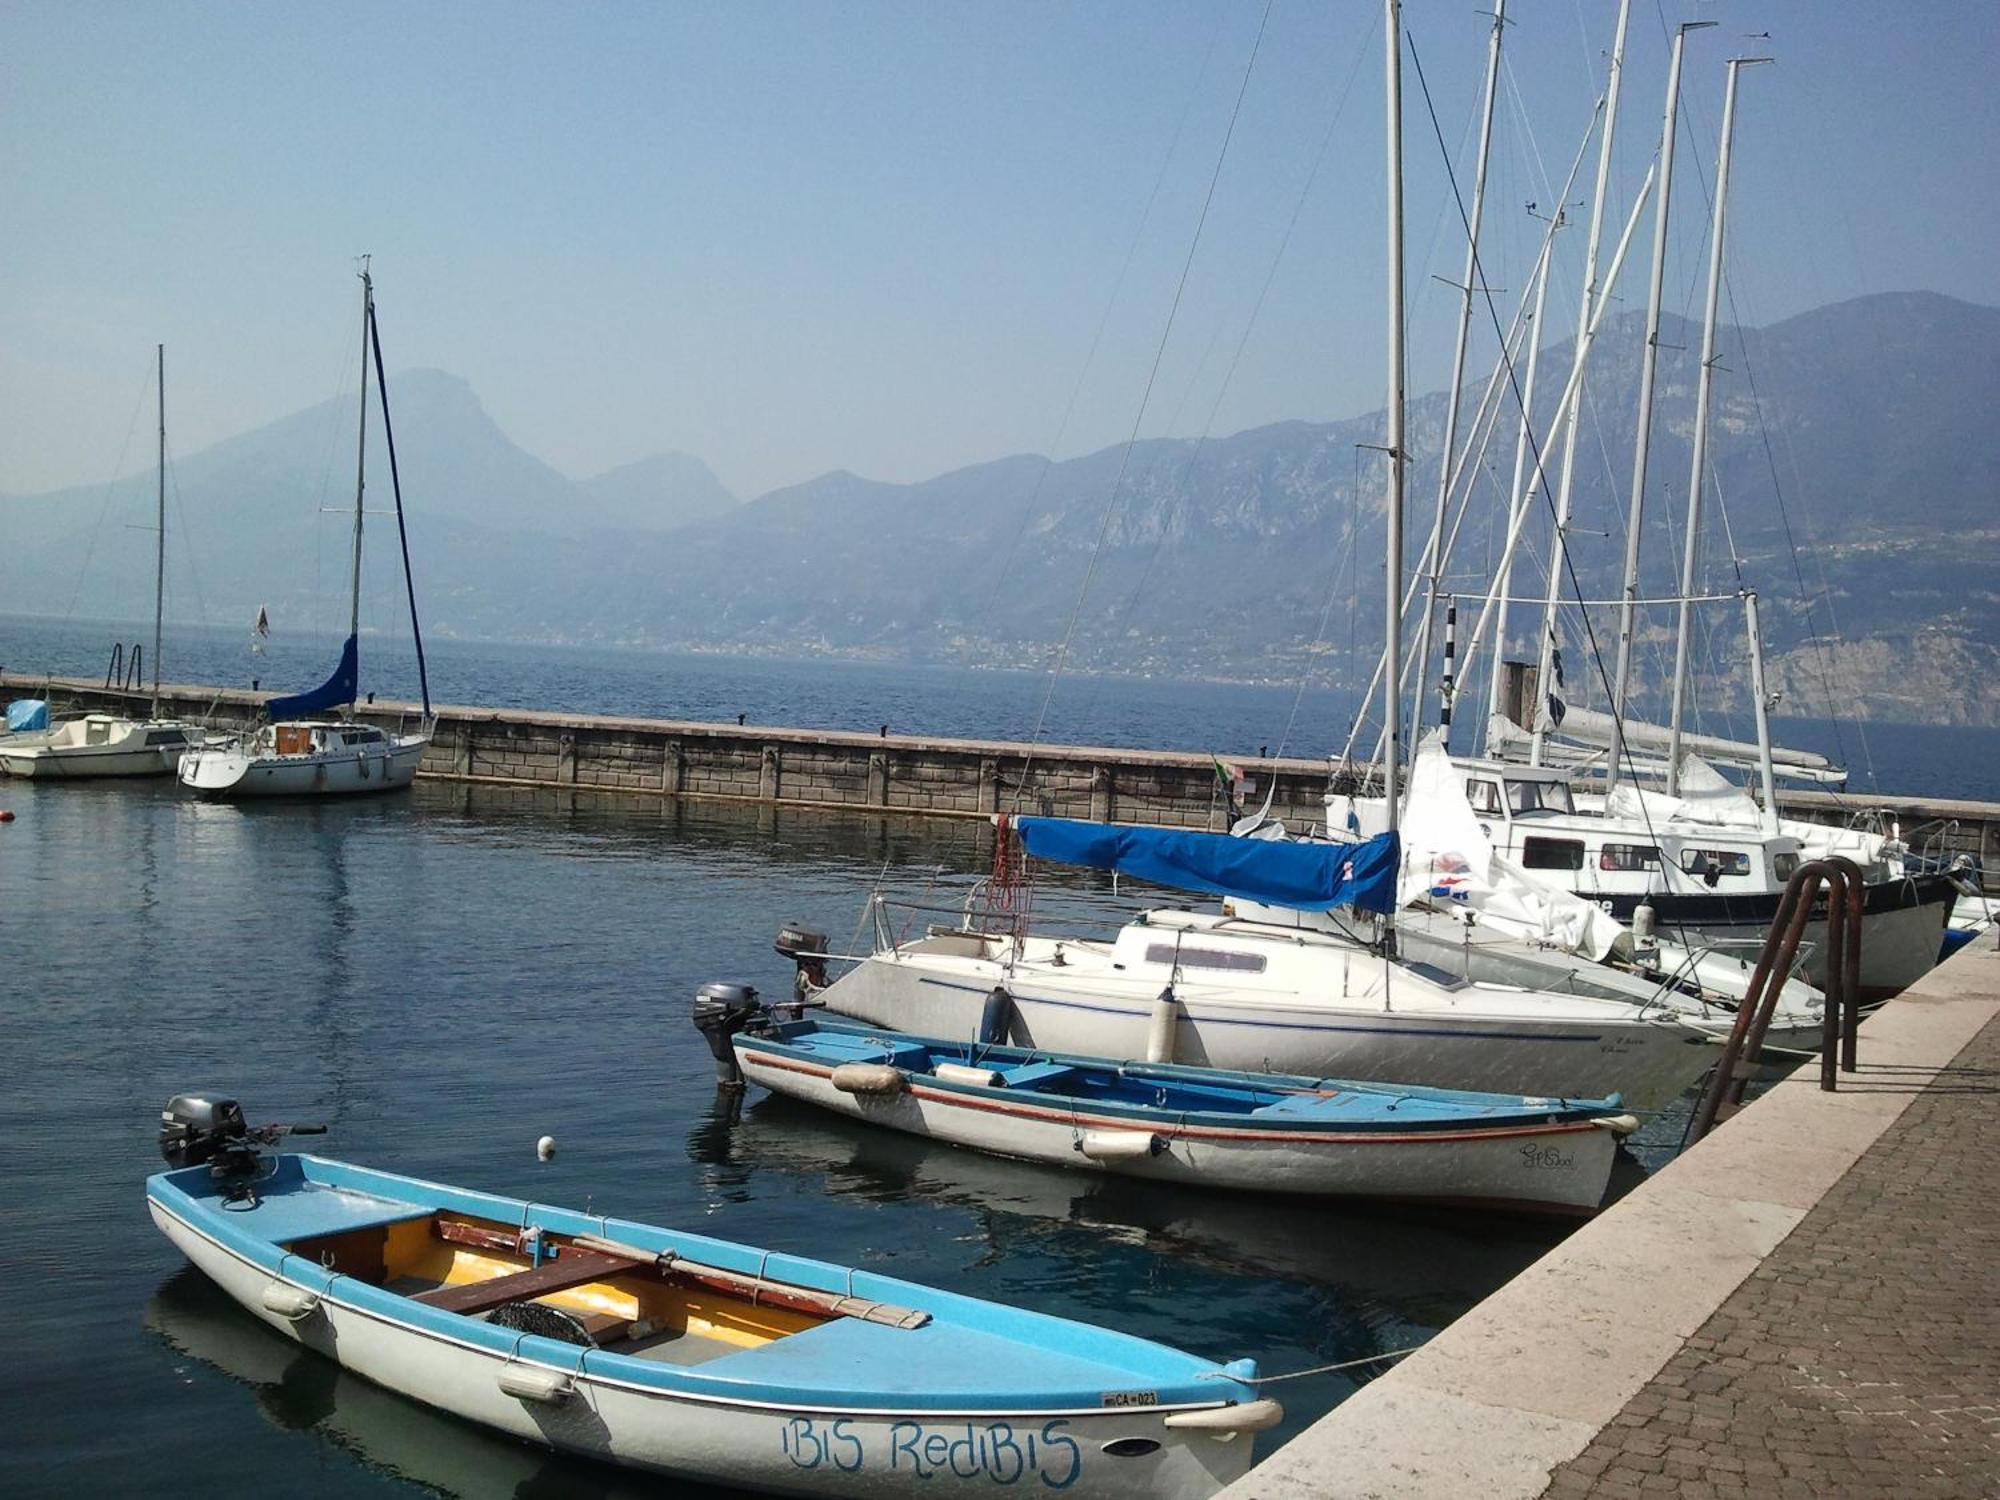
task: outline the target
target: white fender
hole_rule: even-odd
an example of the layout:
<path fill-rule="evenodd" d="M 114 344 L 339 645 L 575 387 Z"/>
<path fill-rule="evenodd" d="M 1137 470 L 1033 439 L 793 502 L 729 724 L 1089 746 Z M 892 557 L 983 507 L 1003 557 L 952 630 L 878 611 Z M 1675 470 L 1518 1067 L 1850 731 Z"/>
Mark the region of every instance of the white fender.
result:
<path fill-rule="evenodd" d="M 901 1070 L 886 1064 L 857 1063 L 838 1064 L 833 1070 L 830 1081 L 837 1090 L 852 1095 L 893 1095 L 902 1093 L 908 1080 Z"/>
<path fill-rule="evenodd" d="M 298 1322 L 310 1315 L 319 1305 L 320 1297 L 306 1290 L 283 1281 L 275 1281 L 268 1284 L 261 1295 L 261 1304 L 267 1310 L 292 1322 Z"/>
<path fill-rule="evenodd" d="M 1000 1086 L 1002 1082 L 1001 1074 L 996 1070 L 951 1063 L 939 1063 L 931 1070 L 938 1081 L 972 1085 L 991 1088 Z"/>
<path fill-rule="evenodd" d="M 1163 1425 L 1169 1428 L 1197 1430 L 1219 1437 L 1233 1436 L 1237 1433 L 1265 1431 L 1278 1424 L 1283 1419 L 1283 1407 L 1275 1399 L 1261 1398 L 1251 1402 L 1192 1411 L 1170 1413 L 1163 1418 Z"/>
<path fill-rule="evenodd" d="M 1166 1149 L 1166 1142 L 1155 1133 L 1133 1130 L 1088 1130 L 1083 1133 L 1076 1148 L 1092 1160 L 1105 1161 L 1138 1159 L 1158 1154 Z"/>
<path fill-rule="evenodd" d="M 498 1387 L 505 1393 L 518 1399 L 549 1405 L 560 1405 L 576 1392 L 571 1377 L 565 1372 L 529 1365 L 510 1363 L 503 1366 L 497 1378 Z"/>

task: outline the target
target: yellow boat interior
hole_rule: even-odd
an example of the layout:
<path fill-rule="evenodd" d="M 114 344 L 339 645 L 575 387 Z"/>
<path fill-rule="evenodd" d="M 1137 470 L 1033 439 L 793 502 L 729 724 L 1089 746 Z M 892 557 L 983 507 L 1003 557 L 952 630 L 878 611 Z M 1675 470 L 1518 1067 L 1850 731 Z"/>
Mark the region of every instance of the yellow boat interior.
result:
<path fill-rule="evenodd" d="M 763 1345 L 842 1316 L 862 1315 L 867 1304 L 844 1307 L 851 1299 L 586 1236 L 568 1236 L 439 1210 L 430 1214 L 303 1238 L 285 1248 L 334 1271 L 446 1311 L 641 1358 L 687 1366 Z"/>

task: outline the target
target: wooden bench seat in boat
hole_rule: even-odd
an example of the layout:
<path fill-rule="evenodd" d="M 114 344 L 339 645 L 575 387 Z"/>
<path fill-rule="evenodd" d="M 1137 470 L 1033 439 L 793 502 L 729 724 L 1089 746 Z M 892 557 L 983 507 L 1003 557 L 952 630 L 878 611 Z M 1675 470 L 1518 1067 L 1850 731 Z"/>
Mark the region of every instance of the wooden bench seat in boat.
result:
<path fill-rule="evenodd" d="M 531 1299 L 632 1271 L 633 1265 L 627 1258 L 565 1247 L 559 1255 L 537 1267 L 474 1282 L 446 1285 L 412 1295 L 411 1299 L 442 1310 L 464 1314 L 483 1313 L 506 1303 Z"/>
<path fill-rule="evenodd" d="M 1074 1066 L 1051 1062 L 1029 1062 L 1002 1069 L 1001 1076 L 1003 1086 L 1012 1089 L 1045 1089 L 1057 1082 L 1074 1076 L 1077 1071 Z"/>

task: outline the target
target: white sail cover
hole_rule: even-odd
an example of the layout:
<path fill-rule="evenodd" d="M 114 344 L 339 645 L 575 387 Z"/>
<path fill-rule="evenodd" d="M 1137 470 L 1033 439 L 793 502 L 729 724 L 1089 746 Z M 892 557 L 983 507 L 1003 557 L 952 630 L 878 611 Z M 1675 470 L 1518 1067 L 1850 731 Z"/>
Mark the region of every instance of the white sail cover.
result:
<path fill-rule="evenodd" d="M 1617 723 L 1611 715 L 1583 707 L 1567 707 L 1559 724 L 1543 713 L 1542 732 L 1601 751 L 1610 751 L 1617 743 Z M 1772 761 L 1776 774 L 1790 779 L 1841 783 L 1847 772 L 1816 752 L 1773 746 Z M 1760 752 L 1756 743 L 1686 732 L 1681 737 L 1682 752 L 1697 754 L 1727 765 L 1748 769 L 1759 764 Z M 1624 723 L 1624 742 L 1627 755 L 1660 754 L 1671 744 L 1671 731 L 1666 727 L 1629 719 Z M 1489 746 L 1527 744 L 1529 734 L 1511 721 L 1497 715 L 1489 729 Z"/>
<path fill-rule="evenodd" d="M 1508 933 L 1602 961 L 1626 935 L 1622 925 L 1590 901 L 1544 883 L 1494 851 L 1463 791 L 1463 772 L 1453 766 L 1439 731 L 1434 731 L 1422 741 L 1413 763 L 1401 826 L 1404 860 L 1399 894 L 1402 905 L 1418 900 L 1477 911 L 1480 921 Z"/>

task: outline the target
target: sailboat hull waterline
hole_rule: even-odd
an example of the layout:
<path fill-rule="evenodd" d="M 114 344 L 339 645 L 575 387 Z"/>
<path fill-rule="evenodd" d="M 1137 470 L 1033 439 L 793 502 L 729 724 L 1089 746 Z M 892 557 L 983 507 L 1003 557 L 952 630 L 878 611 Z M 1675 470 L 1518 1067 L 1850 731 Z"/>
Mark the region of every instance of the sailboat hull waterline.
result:
<path fill-rule="evenodd" d="M 1145 1340 L 861 1272 L 640 1224 L 475 1193 L 312 1157 L 289 1155 L 257 1162 L 258 1175 L 240 1185 L 197 1166 L 150 1178 L 147 1203 L 156 1226 L 200 1270 L 263 1324 L 355 1373 L 418 1402 L 527 1442 L 658 1474 L 779 1494 L 886 1496 L 933 1494 L 941 1477 L 955 1493 L 1051 1488 L 1086 1496 L 1204 1500 L 1248 1470 L 1255 1433 L 1279 1419 L 1281 1408 L 1256 1394 L 1253 1365 L 1218 1365 Z"/>

